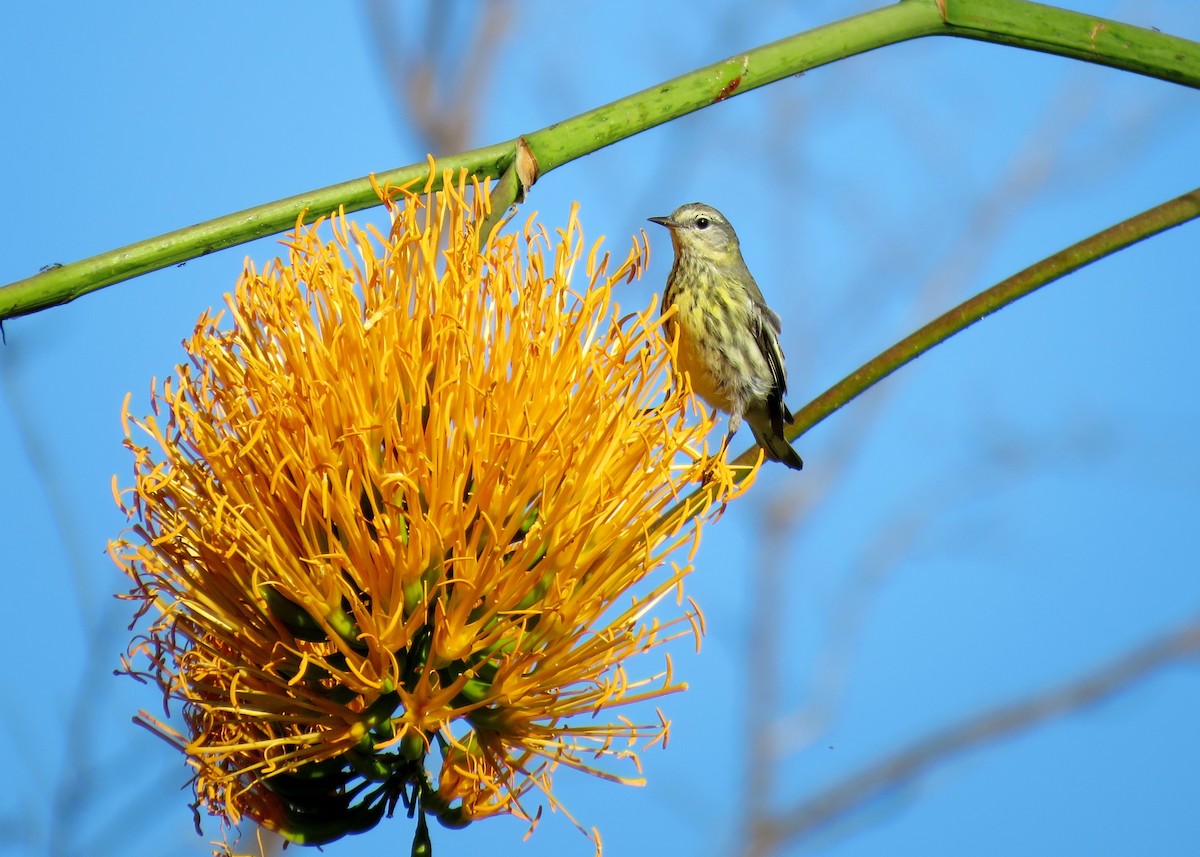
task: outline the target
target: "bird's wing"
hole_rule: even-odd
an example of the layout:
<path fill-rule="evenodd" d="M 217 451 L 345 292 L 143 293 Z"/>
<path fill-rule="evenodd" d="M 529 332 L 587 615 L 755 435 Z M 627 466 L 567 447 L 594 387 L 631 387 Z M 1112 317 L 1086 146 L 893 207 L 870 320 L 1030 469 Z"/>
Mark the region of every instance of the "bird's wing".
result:
<path fill-rule="evenodd" d="M 781 395 L 786 391 L 786 374 L 783 355 L 777 334 L 778 317 L 768 308 L 759 306 L 754 323 L 754 332 L 757 344 L 771 372 L 773 390 L 777 388 Z"/>
<path fill-rule="evenodd" d="M 776 335 L 780 334 L 782 330 L 782 325 L 780 317 L 767 305 L 764 303 L 759 306 L 760 311 L 761 311 L 774 331 Z"/>
<path fill-rule="evenodd" d="M 763 304 L 755 315 L 754 330 L 756 341 L 771 374 L 772 384 L 766 398 L 766 405 L 772 428 L 778 433 L 782 433 L 784 422 L 792 423 L 792 416 L 782 400 L 786 392 L 786 374 L 782 350 L 778 340 L 779 317 Z"/>

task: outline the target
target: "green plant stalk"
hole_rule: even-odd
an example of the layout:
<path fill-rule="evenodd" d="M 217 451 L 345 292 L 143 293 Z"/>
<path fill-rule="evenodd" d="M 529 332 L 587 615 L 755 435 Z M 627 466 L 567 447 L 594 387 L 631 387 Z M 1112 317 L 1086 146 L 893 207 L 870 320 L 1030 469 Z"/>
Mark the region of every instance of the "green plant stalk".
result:
<path fill-rule="evenodd" d="M 525 136 L 541 174 L 645 130 L 707 106 L 792 75 L 883 46 L 929 35 L 947 35 L 995 42 L 1089 61 L 1200 88 L 1200 44 L 1137 27 L 1020 0 L 944 0 L 945 14 L 938 0 L 901 0 L 895 4 L 807 31 L 694 71 Z M 379 203 L 367 176 L 251 208 L 55 268 L 0 287 L 0 321 L 52 307 L 129 278 L 282 231 L 341 208 L 350 213 Z M 439 159 L 438 170 L 466 170 L 480 178 L 500 178 L 512 163 L 516 139 Z M 429 165 L 423 162 L 376 174 L 380 185 L 424 184 L 429 177 Z M 514 200 L 519 184 L 512 180 L 494 199 L 497 210 Z"/>
<path fill-rule="evenodd" d="M 940 316 L 862 365 L 797 411 L 786 433 L 789 440 L 794 440 L 872 387 L 917 357 L 996 311 L 1085 266 L 1145 239 L 1200 216 L 1200 187 L 1093 235 L 1040 261 L 967 300 Z M 655 526 L 655 531 L 671 526 L 693 509 L 700 507 L 708 488 L 699 488 L 667 510 Z M 760 453 L 758 447 L 753 445 L 732 462 L 740 469 L 736 479 L 743 479 Z"/>
<path fill-rule="evenodd" d="M 1200 187 L 1093 235 L 1032 265 L 953 308 L 886 350 L 807 404 L 795 414 L 795 423 L 786 431 L 790 439 L 794 439 L 915 358 L 998 310 L 1087 265 L 1141 241 L 1200 216 Z M 753 450 L 737 459 L 749 463 L 758 452 Z"/>
<path fill-rule="evenodd" d="M 1030 49 L 1112 67 L 1154 77 L 1194 88 L 1200 86 L 1200 44 L 1123 23 L 1021 0 L 944 0 L 947 35 Z"/>

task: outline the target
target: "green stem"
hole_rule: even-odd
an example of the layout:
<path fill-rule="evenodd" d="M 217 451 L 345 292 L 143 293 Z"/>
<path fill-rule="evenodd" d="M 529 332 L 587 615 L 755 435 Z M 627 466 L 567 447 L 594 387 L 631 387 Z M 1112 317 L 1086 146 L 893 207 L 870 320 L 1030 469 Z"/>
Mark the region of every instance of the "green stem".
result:
<path fill-rule="evenodd" d="M 1023 270 L 953 308 L 864 364 L 796 412 L 794 422 L 786 432 L 790 440 L 794 440 L 897 370 L 937 345 L 996 311 L 1085 266 L 1145 239 L 1200 216 L 1200 187 L 1093 235 Z M 699 488 L 666 511 L 656 526 L 656 530 L 667 527 L 699 505 L 707 488 Z M 753 446 L 735 459 L 734 464 L 742 468 L 737 478 L 744 479 L 759 454 L 758 446 Z"/>
<path fill-rule="evenodd" d="M 946 35 L 989 41 L 1086 60 L 1200 88 L 1200 45 L 1156 32 L 1021 0 L 902 0 L 897 3 L 759 47 L 526 135 L 527 141 L 541 174 L 647 129 L 759 87 L 850 56 L 922 36 Z M 360 178 L 234 213 L 52 269 L 0 288 L 0 322 L 53 306 L 130 278 L 290 228 L 299 220 L 310 222 L 341 207 L 349 213 L 379 204 L 369 178 Z M 438 171 L 466 169 L 478 178 L 498 178 L 513 161 L 516 139 L 438 160 Z M 428 180 L 428 163 L 420 163 L 376 174 L 380 183 L 396 186 Z"/>
<path fill-rule="evenodd" d="M 1196 88 L 1200 86 L 1200 44 L 1128 24 L 1021 0 L 945 0 L 945 34 L 1034 50 L 1108 66 Z"/>
<path fill-rule="evenodd" d="M 291 228 L 299 220 L 310 222 L 341 207 L 349 213 L 381 204 L 368 176 L 236 212 L 45 271 L 31 277 L 0 287 L 0 322 L 68 302 L 109 285 Z M 438 160 L 439 171 L 466 169 L 482 178 L 499 176 L 511 157 L 511 145 L 503 143 Z M 415 181 L 422 190 L 429 176 L 429 163 L 415 164 L 377 174 L 378 184 L 398 187 Z"/>
<path fill-rule="evenodd" d="M 1091 236 L 1029 267 L 960 304 L 881 353 L 800 409 L 787 433 L 792 438 L 798 437 L 886 377 L 927 351 L 989 315 L 1046 285 L 1126 247 L 1200 216 L 1200 187 Z M 758 452 L 754 450 L 739 456 L 738 462 L 750 463 Z"/>

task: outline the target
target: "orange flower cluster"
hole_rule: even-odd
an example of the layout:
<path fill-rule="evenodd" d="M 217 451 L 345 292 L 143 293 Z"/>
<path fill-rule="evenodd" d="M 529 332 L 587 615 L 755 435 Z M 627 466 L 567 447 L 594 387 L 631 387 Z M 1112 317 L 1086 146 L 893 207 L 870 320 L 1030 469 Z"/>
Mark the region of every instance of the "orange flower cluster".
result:
<path fill-rule="evenodd" d="M 700 635 L 700 614 L 691 603 L 665 620 L 655 616 L 665 595 L 683 604 L 681 581 L 691 566 L 668 562 L 670 553 L 698 539 L 702 519 L 748 486 L 705 445 L 711 422 L 671 377 L 670 351 L 652 307 L 622 317 L 612 287 L 639 274 L 647 257 L 644 236 L 614 270 L 597 245 L 586 251 L 575 214 L 554 239 L 530 220 L 521 235 L 478 236 L 489 201 L 483 189 L 447 175 L 444 190 L 388 204 L 394 221 L 388 237 L 337 217 L 290 236 L 288 258 L 258 271 L 248 265 L 223 313 L 202 316 L 175 376 L 152 390 L 152 415 L 125 424 L 135 461 L 133 486 L 118 495 L 132 525 L 111 548 L 149 625 L 131 645 L 125 669 L 155 682 L 184 715 L 179 729 L 143 712 L 140 720 L 181 748 L 193 767 L 197 804 L 235 825 L 246 816 L 298 843 L 317 844 L 369 828 L 402 804 L 425 837 L 425 812 L 452 826 L 501 812 L 536 819 L 525 803 L 534 789 L 554 806 L 549 775 L 562 764 L 621 780 L 602 766 L 605 756 L 636 764 L 639 745 L 666 739 L 666 719 L 637 725 L 612 710 L 681 689 L 667 665 L 651 677 L 631 678 L 630 659 L 680 635 Z M 708 489 L 689 501 L 684 492 L 703 480 Z"/>

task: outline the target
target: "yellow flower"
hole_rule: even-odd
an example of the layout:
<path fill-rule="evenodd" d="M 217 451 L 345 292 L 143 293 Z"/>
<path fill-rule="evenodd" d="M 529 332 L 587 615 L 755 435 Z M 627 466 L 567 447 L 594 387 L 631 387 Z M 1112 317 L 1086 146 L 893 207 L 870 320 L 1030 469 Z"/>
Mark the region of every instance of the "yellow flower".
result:
<path fill-rule="evenodd" d="M 181 706 L 184 723 L 178 730 L 142 711 L 139 720 L 181 748 L 193 768 L 196 804 L 235 825 L 246 816 L 298 843 L 315 844 L 367 829 L 402 805 L 425 837 L 424 812 L 451 826 L 502 812 L 534 820 L 531 790 L 555 807 L 550 776 L 560 764 L 623 781 L 604 760 L 638 769 L 637 750 L 667 737 L 666 719 L 636 724 L 613 709 L 680 690 L 669 664 L 651 676 L 633 677 L 630 659 L 677 636 L 700 635 L 700 613 L 690 601 L 668 619 L 655 615 L 666 595 L 681 605 L 688 564 L 669 562 L 673 550 L 698 541 L 701 520 L 749 485 L 708 452 L 709 418 L 672 379 L 669 347 L 652 307 L 622 316 L 612 287 L 641 273 L 648 253 L 643 235 L 615 271 L 597 243 L 586 252 L 575 212 L 553 240 L 530 219 L 521 235 L 497 235 L 481 245 L 477 225 L 489 210 L 486 190 L 446 175 L 446 190 L 388 204 L 394 221 L 388 237 L 339 218 L 294 232 L 287 261 L 244 271 L 224 313 L 202 316 L 175 376 L 152 388 L 152 415 L 125 424 L 135 461 L 133 487 L 117 495 L 132 524 L 111 552 L 135 584 L 130 594 L 150 623 L 130 647 L 125 670 L 159 684 L 167 703 Z M 710 489 L 664 523 L 662 514 L 702 480 Z"/>

